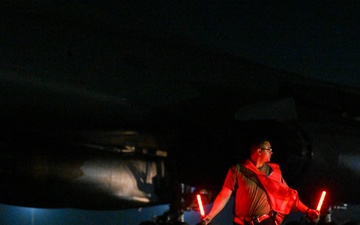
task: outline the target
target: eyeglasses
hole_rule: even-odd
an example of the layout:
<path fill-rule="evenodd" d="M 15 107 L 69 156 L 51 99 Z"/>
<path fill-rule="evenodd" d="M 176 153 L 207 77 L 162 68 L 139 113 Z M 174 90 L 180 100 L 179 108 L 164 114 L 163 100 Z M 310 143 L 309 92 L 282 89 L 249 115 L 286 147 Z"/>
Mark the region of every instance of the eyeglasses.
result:
<path fill-rule="evenodd" d="M 266 150 L 270 152 L 268 153 L 272 153 L 273 152 L 272 148 L 267 148 L 269 149 L 265 148 L 259 148 L 262 150 Z"/>

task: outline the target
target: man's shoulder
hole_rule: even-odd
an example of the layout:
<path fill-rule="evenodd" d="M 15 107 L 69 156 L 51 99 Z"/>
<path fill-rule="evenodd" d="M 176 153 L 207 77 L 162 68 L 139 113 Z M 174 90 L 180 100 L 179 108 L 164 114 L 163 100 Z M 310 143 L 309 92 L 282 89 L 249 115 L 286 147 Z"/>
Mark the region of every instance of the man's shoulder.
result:
<path fill-rule="evenodd" d="M 247 162 L 245 159 L 244 161 L 240 161 L 236 164 L 232 165 L 230 168 L 232 171 L 241 172 L 241 170 L 243 170 L 245 166 L 245 165 Z"/>
<path fill-rule="evenodd" d="M 240 162 L 235 165 L 231 166 L 230 170 L 231 170 L 234 175 L 243 175 L 247 176 L 247 177 L 255 175 L 253 174 L 255 173 L 246 167 L 247 161 L 243 161 L 241 162 Z"/>
<path fill-rule="evenodd" d="M 244 166 L 249 163 L 250 163 L 250 160 L 248 159 L 240 161 L 234 166 Z"/>

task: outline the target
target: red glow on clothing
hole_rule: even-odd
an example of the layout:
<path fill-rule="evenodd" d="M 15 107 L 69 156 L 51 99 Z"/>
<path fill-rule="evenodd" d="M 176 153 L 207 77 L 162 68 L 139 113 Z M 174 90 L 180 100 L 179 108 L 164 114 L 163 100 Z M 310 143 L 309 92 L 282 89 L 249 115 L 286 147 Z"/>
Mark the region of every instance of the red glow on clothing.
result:
<path fill-rule="evenodd" d="M 205 214 L 203 206 L 200 194 L 197 194 L 197 199 L 200 211 L 201 216 L 204 217 L 205 215 Z"/>
<path fill-rule="evenodd" d="M 326 194 L 326 191 L 323 191 L 321 196 L 317 207 L 316 210 L 320 211 L 322 205 Z"/>

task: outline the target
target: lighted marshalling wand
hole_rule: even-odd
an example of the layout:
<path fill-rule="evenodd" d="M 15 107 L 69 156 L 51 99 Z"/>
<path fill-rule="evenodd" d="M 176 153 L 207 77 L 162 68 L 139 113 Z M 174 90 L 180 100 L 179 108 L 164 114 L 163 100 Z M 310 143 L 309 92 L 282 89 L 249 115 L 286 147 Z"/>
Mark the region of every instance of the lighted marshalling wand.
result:
<path fill-rule="evenodd" d="M 322 205 L 326 194 L 326 191 L 323 191 L 321 196 L 319 200 L 318 206 L 317 206 L 316 210 L 320 212 L 321 208 Z"/>
<path fill-rule="evenodd" d="M 201 217 L 203 218 L 205 216 L 205 212 L 203 206 L 202 200 L 201 199 L 201 195 L 199 194 L 197 194 L 197 199 L 199 207 Z"/>
<path fill-rule="evenodd" d="M 323 191 L 319 200 L 316 210 L 320 213 L 321 208 L 325 198 L 326 192 L 327 191 Z M 311 218 L 312 225 L 313 224 L 314 224 L 318 223 L 320 215 L 319 216 L 317 219 Z"/>

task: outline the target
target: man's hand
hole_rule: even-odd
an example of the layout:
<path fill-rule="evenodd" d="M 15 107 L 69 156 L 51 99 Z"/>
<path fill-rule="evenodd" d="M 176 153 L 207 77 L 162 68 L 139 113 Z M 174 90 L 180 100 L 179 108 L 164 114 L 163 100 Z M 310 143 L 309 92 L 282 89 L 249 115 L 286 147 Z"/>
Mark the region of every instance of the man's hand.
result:
<path fill-rule="evenodd" d="M 211 222 L 211 218 L 210 218 L 206 216 L 204 216 L 201 220 L 201 224 L 203 225 L 207 225 Z"/>
<path fill-rule="evenodd" d="M 308 209 L 306 213 L 306 215 L 312 220 L 310 221 L 317 222 L 319 219 L 320 212 L 318 210 L 312 209 Z"/>

